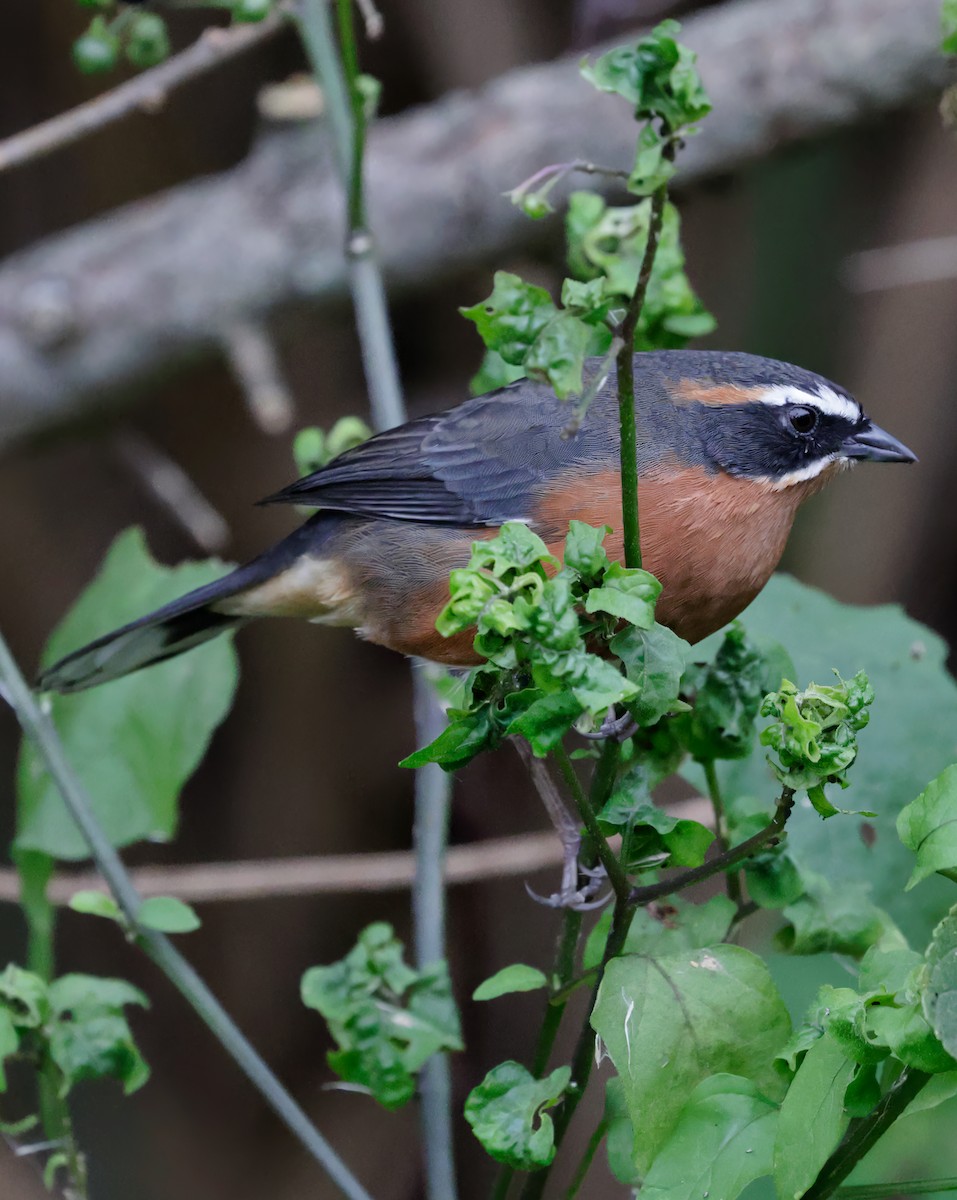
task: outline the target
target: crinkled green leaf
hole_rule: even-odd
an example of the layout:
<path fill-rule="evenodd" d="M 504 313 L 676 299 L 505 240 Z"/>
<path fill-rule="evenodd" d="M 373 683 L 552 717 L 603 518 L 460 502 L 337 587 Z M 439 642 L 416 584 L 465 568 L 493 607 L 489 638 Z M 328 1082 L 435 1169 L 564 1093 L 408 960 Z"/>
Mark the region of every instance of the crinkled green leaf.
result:
<path fill-rule="evenodd" d="M 525 376 L 524 366 L 508 363 L 495 351 L 487 349 L 479 369 L 469 382 L 470 390 L 473 395 L 483 395 L 504 387 Z"/>
<path fill-rule="evenodd" d="M 668 713 L 680 710 L 683 706 L 678 699 L 681 679 L 686 668 L 691 646 L 665 626 L 656 623 L 646 630 L 630 626 L 611 640 L 610 649 L 624 664 L 627 676 L 639 689 L 638 695 L 628 704 L 635 721 L 642 725 L 651 725 Z"/>
<path fill-rule="evenodd" d="M 738 946 L 714 945 L 687 953 L 654 957 L 631 955 L 613 959 L 604 973 L 591 1022 L 623 1080 L 625 1094 L 636 1132 L 636 1166 L 645 1172 L 674 1129 L 682 1109 L 701 1081 L 722 1071 L 746 1077 L 762 1088 L 775 1089 L 780 1085 L 771 1062 L 790 1034 L 790 1020 L 763 961 Z"/>
<path fill-rule="evenodd" d="M 957 1065 L 954 1059 L 944 1048 L 920 1009 L 919 1001 L 899 1007 L 884 1005 L 872 1005 L 867 1012 L 867 1030 L 871 1040 L 880 1045 L 886 1046 L 895 1057 L 909 1067 L 932 1074 L 952 1071 Z"/>
<path fill-rule="evenodd" d="M 769 661 L 762 649 L 748 637 L 742 624 L 734 623 L 725 632 L 712 661 L 701 666 L 688 668 L 684 688 L 694 689 L 693 711 L 681 719 L 682 734 L 691 756 L 702 761 L 742 757 L 752 752 L 756 718 L 762 701 L 768 689 Z"/>
<path fill-rule="evenodd" d="M 750 1080 L 728 1074 L 716 1074 L 699 1084 L 680 1113 L 676 1126 L 658 1154 L 642 1183 L 642 1200 L 735 1200 L 751 1182 L 771 1173 L 778 1113 L 777 1106 L 761 1094 Z"/>
<path fill-rule="evenodd" d="M 872 996 L 893 997 L 911 988 L 918 970 L 923 962 L 923 957 L 917 952 L 904 947 L 889 949 L 874 945 L 865 955 L 860 964 L 858 978 L 858 986 L 861 992 Z"/>
<path fill-rule="evenodd" d="M 389 1109 L 399 1108 L 414 1096 L 416 1073 L 436 1051 L 462 1048 L 458 1017 L 444 961 L 418 971 L 404 963 L 402 944 L 387 923 L 370 924 L 360 935 L 356 946 L 338 963 L 309 969 L 303 977 L 301 988 L 303 1004 L 322 1013 L 339 1048 L 328 1055 L 330 1066 L 347 1082 L 366 1087 L 380 1104 Z"/>
<path fill-rule="evenodd" d="M 569 265 L 574 274 L 584 281 L 602 279 L 606 300 L 621 303 L 634 292 L 646 248 L 650 210 L 650 199 L 633 206 L 610 207 L 594 192 L 576 192 L 570 197 L 566 220 Z M 664 209 L 660 240 L 636 334 L 636 350 L 682 348 L 691 337 L 708 334 L 716 324 L 695 293 L 685 273 L 685 260 L 680 239 L 680 216 L 669 202 Z"/>
<path fill-rule="evenodd" d="M 756 856 L 745 863 L 745 874 L 750 899 L 760 907 L 768 909 L 782 909 L 798 901 L 805 893 L 805 882 L 799 870 L 789 855 L 780 848 Z M 736 836 L 735 841 L 741 840 Z"/>
<path fill-rule="evenodd" d="M 201 921 L 193 909 L 177 897 L 149 897 L 143 901 L 137 913 L 137 921 L 139 925 L 169 934 L 179 934 L 192 932 L 201 927 Z"/>
<path fill-rule="evenodd" d="M 903 808 L 897 818 L 897 830 L 903 844 L 916 854 L 916 863 L 906 887 L 909 891 L 914 885 L 936 872 L 957 872 L 957 764 L 953 764 L 933 779 L 915 800 Z"/>
<path fill-rule="evenodd" d="M 613 561 L 604 574 L 601 586 L 591 589 L 587 594 L 585 608 L 587 613 L 604 612 L 626 621 L 645 630 L 650 630 L 654 623 L 654 608 L 662 586 L 655 577 L 640 568 L 629 568 Z"/>
<path fill-rule="evenodd" d="M 474 322 L 480 336 L 488 349 L 494 351 L 507 363 L 516 367 L 524 365 L 525 356 L 545 326 L 556 315 L 556 307 L 546 290 L 526 282 L 516 275 L 503 271 L 496 271 L 494 279 L 493 291 L 485 300 L 469 308 L 460 308 L 462 315 Z"/>
<path fill-rule="evenodd" d="M 606 525 L 593 527 L 582 522 L 573 520 L 569 524 L 569 532 L 565 540 L 563 560 L 566 566 L 576 572 L 587 583 L 593 582 L 611 565 L 603 544 L 612 527 Z"/>
<path fill-rule="evenodd" d="M 71 973 L 56 980 L 48 987 L 53 1019 L 48 1029 L 50 1055 L 63 1075 L 62 1093 L 66 1094 L 75 1083 L 88 1079 L 112 1078 L 121 1082 L 127 1095 L 143 1086 L 149 1078 L 149 1069 L 135 1043 L 123 1010 L 127 1005 L 147 1006 L 148 1002 L 143 993 L 125 981 Z"/>
<path fill-rule="evenodd" d="M 72 766 L 87 789 L 100 824 L 114 845 L 121 846 L 141 839 L 166 840 L 176 830 L 179 792 L 202 758 L 213 732 L 230 708 L 237 678 L 236 658 L 229 639 L 224 637 L 142 672 L 73 695 L 50 695 L 51 714 Z M 47 665 L 91 639 L 222 575 L 222 564 L 212 560 L 167 569 L 151 560 L 140 529 L 129 529 L 115 540 L 100 571 L 51 637 L 42 659 Z M 67 860 L 87 857 L 88 846 L 67 812 L 58 791 L 31 742 L 24 742 L 18 772 L 18 846 Z"/>
<path fill-rule="evenodd" d="M 637 195 L 649 195 L 671 180 L 677 171 L 674 163 L 665 153 L 667 142 L 657 128 L 649 123 L 643 127 L 639 135 L 634 164 L 628 180 L 629 191 Z"/>
<path fill-rule="evenodd" d="M 665 20 L 635 44 L 618 47 L 600 57 L 596 62 L 582 67 L 582 75 L 601 90 L 619 95 L 632 105 L 638 118 L 659 117 L 674 131 L 705 117 L 711 109 L 711 103 L 701 83 L 695 64 L 697 55 L 675 40 L 681 26 L 673 20 Z"/>
<path fill-rule="evenodd" d="M 581 393 L 583 386 L 583 367 L 592 342 L 593 330 L 580 317 L 568 312 L 559 312 L 542 328 L 524 358 L 525 371 L 529 377 L 549 384 L 561 400 Z"/>
<path fill-rule="evenodd" d="M 510 723 L 507 733 L 525 737 L 537 757 L 545 757 L 562 739 L 582 712 L 582 705 L 574 695 L 568 692 L 555 692 L 541 697 L 535 701 Z"/>
<path fill-rule="evenodd" d="M 822 822 L 810 806 L 799 800 L 788 826 L 788 852 L 798 866 L 842 882 L 871 882 L 873 903 L 888 912 L 914 945 L 926 945 L 934 926 L 953 901 L 951 881 L 929 878 L 913 896 L 904 895 L 904 886 L 914 866 L 913 853 L 901 844 L 894 825 L 902 804 L 917 796 L 933 777 L 954 762 L 957 745 L 957 687 L 945 668 L 946 646 L 936 634 L 906 617 L 897 606 L 846 606 L 787 577 L 777 576 L 740 619 L 752 639 L 773 638 L 788 645 L 796 667 L 790 678 L 827 679 L 836 667 L 847 680 L 863 667 L 876 694 L 866 737 L 852 773 L 849 798 L 877 812 L 876 818 Z M 738 764 L 718 767 L 725 796 L 773 797 L 778 786 L 760 750 Z M 715 638 L 696 646 L 696 652 L 706 654 L 720 639 Z M 688 775 L 699 788 L 704 786 L 700 771 Z"/>
<path fill-rule="evenodd" d="M 500 970 L 477 987 L 473 993 L 472 1000 L 483 1001 L 495 999 L 508 994 L 538 990 L 547 986 L 548 981 L 543 972 L 536 968 L 523 964 L 513 964 Z"/>
<path fill-rule="evenodd" d="M 543 1080 L 537 1080 L 518 1062 L 507 1061 L 492 1069 L 470 1093 L 465 1103 L 465 1116 L 486 1152 L 497 1161 L 521 1170 L 532 1170 L 549 1165 L 555 1154 L 553 1122 L 545 1110 L 559 1102 L 572 1074 L 569 1067 L 559 1067 Z"/>
<path fill-rule="evenodd" d="M 839 1142 L 848 1123 L 848 1117 L 844 1108 L 844 1094 L 855 1075 L 856 1065 L 833 1039 L 826 1035 L 817 1039 L 808 1050 L 782 1103 L 778 1123 L 774 1156 L 774 1178 L 780 1200 L 799 1200 Z"/>
<path fill-rule="evenodd" d="M 0 1004 L 8 1010 L 16 1026 L 25 1029 L 32 1029 L 40 1027 L 46 1019 L 49 1009 L 48 989 L 46 983 L 37 975 L 11 963 L 4 970 L 0 977 Z"/>

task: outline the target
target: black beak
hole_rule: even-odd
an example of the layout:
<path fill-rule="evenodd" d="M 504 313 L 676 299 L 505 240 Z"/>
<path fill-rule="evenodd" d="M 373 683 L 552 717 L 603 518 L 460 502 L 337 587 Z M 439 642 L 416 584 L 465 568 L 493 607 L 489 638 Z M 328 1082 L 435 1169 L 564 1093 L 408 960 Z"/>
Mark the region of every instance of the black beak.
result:
<path fill-rule="evenodd" d="M 917 456 L 899 441 L 884 430 L 865 419 L 863 426 L 842 443 L 841 454 L 846 458 L 867 460 L 881 462 L 901 462 L 910 463 L 917 462 Z"/>

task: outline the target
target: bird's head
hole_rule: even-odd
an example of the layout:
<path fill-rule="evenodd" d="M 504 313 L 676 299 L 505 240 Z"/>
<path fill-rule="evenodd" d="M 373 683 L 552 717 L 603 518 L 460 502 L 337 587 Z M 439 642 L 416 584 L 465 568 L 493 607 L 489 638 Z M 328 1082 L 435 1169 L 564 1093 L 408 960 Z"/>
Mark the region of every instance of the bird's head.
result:
<path fill-rule="evenodd" d="M 689 452 L 707 469 L 762 482 L 779 491 L 797 484 L 826 479 L 841 467 L 862 459 L 881 462 L 916 462 L 916 456 L 906 446 L 872 422 L 856 399 L 843 389 L 812 372 L 754 355 L 690 352 L 678 371 L 665 369 L 664 385 L 675 407 Z"/>

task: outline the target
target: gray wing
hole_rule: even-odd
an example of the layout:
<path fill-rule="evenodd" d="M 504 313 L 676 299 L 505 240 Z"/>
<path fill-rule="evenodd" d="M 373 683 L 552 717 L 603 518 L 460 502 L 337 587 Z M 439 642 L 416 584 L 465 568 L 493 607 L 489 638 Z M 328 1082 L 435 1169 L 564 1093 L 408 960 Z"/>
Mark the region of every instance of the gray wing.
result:
<path fill-rule="evenodd" d="M 377 435 L 263 502 L 293 503 L 390 519 L 454 525 L 497 525 L 506 520 L 528 518 L 533 500 L 541 483 L 575 467 L 594 470 L 618 459 L 617 429 L 607 395 L 596 400 L 579 432 L 564 436 L 574 408 L 557 400 L 546 386 L 526 380 L 470 401 L 446 413 L 424 417 Z"/>

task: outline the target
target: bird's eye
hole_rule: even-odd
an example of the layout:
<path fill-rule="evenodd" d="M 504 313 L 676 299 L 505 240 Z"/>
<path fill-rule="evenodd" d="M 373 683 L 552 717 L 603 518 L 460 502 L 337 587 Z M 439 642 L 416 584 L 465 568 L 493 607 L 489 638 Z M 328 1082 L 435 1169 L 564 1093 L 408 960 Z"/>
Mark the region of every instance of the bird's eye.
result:
<path fill-rule="evenodd" d="M 818 423 L 818 415 L 815 409 L 803 406 L 792 406 L 788 412 L 788 418 L 792 428 L 799 434 L 805 435 L 812 432 Z"/>

